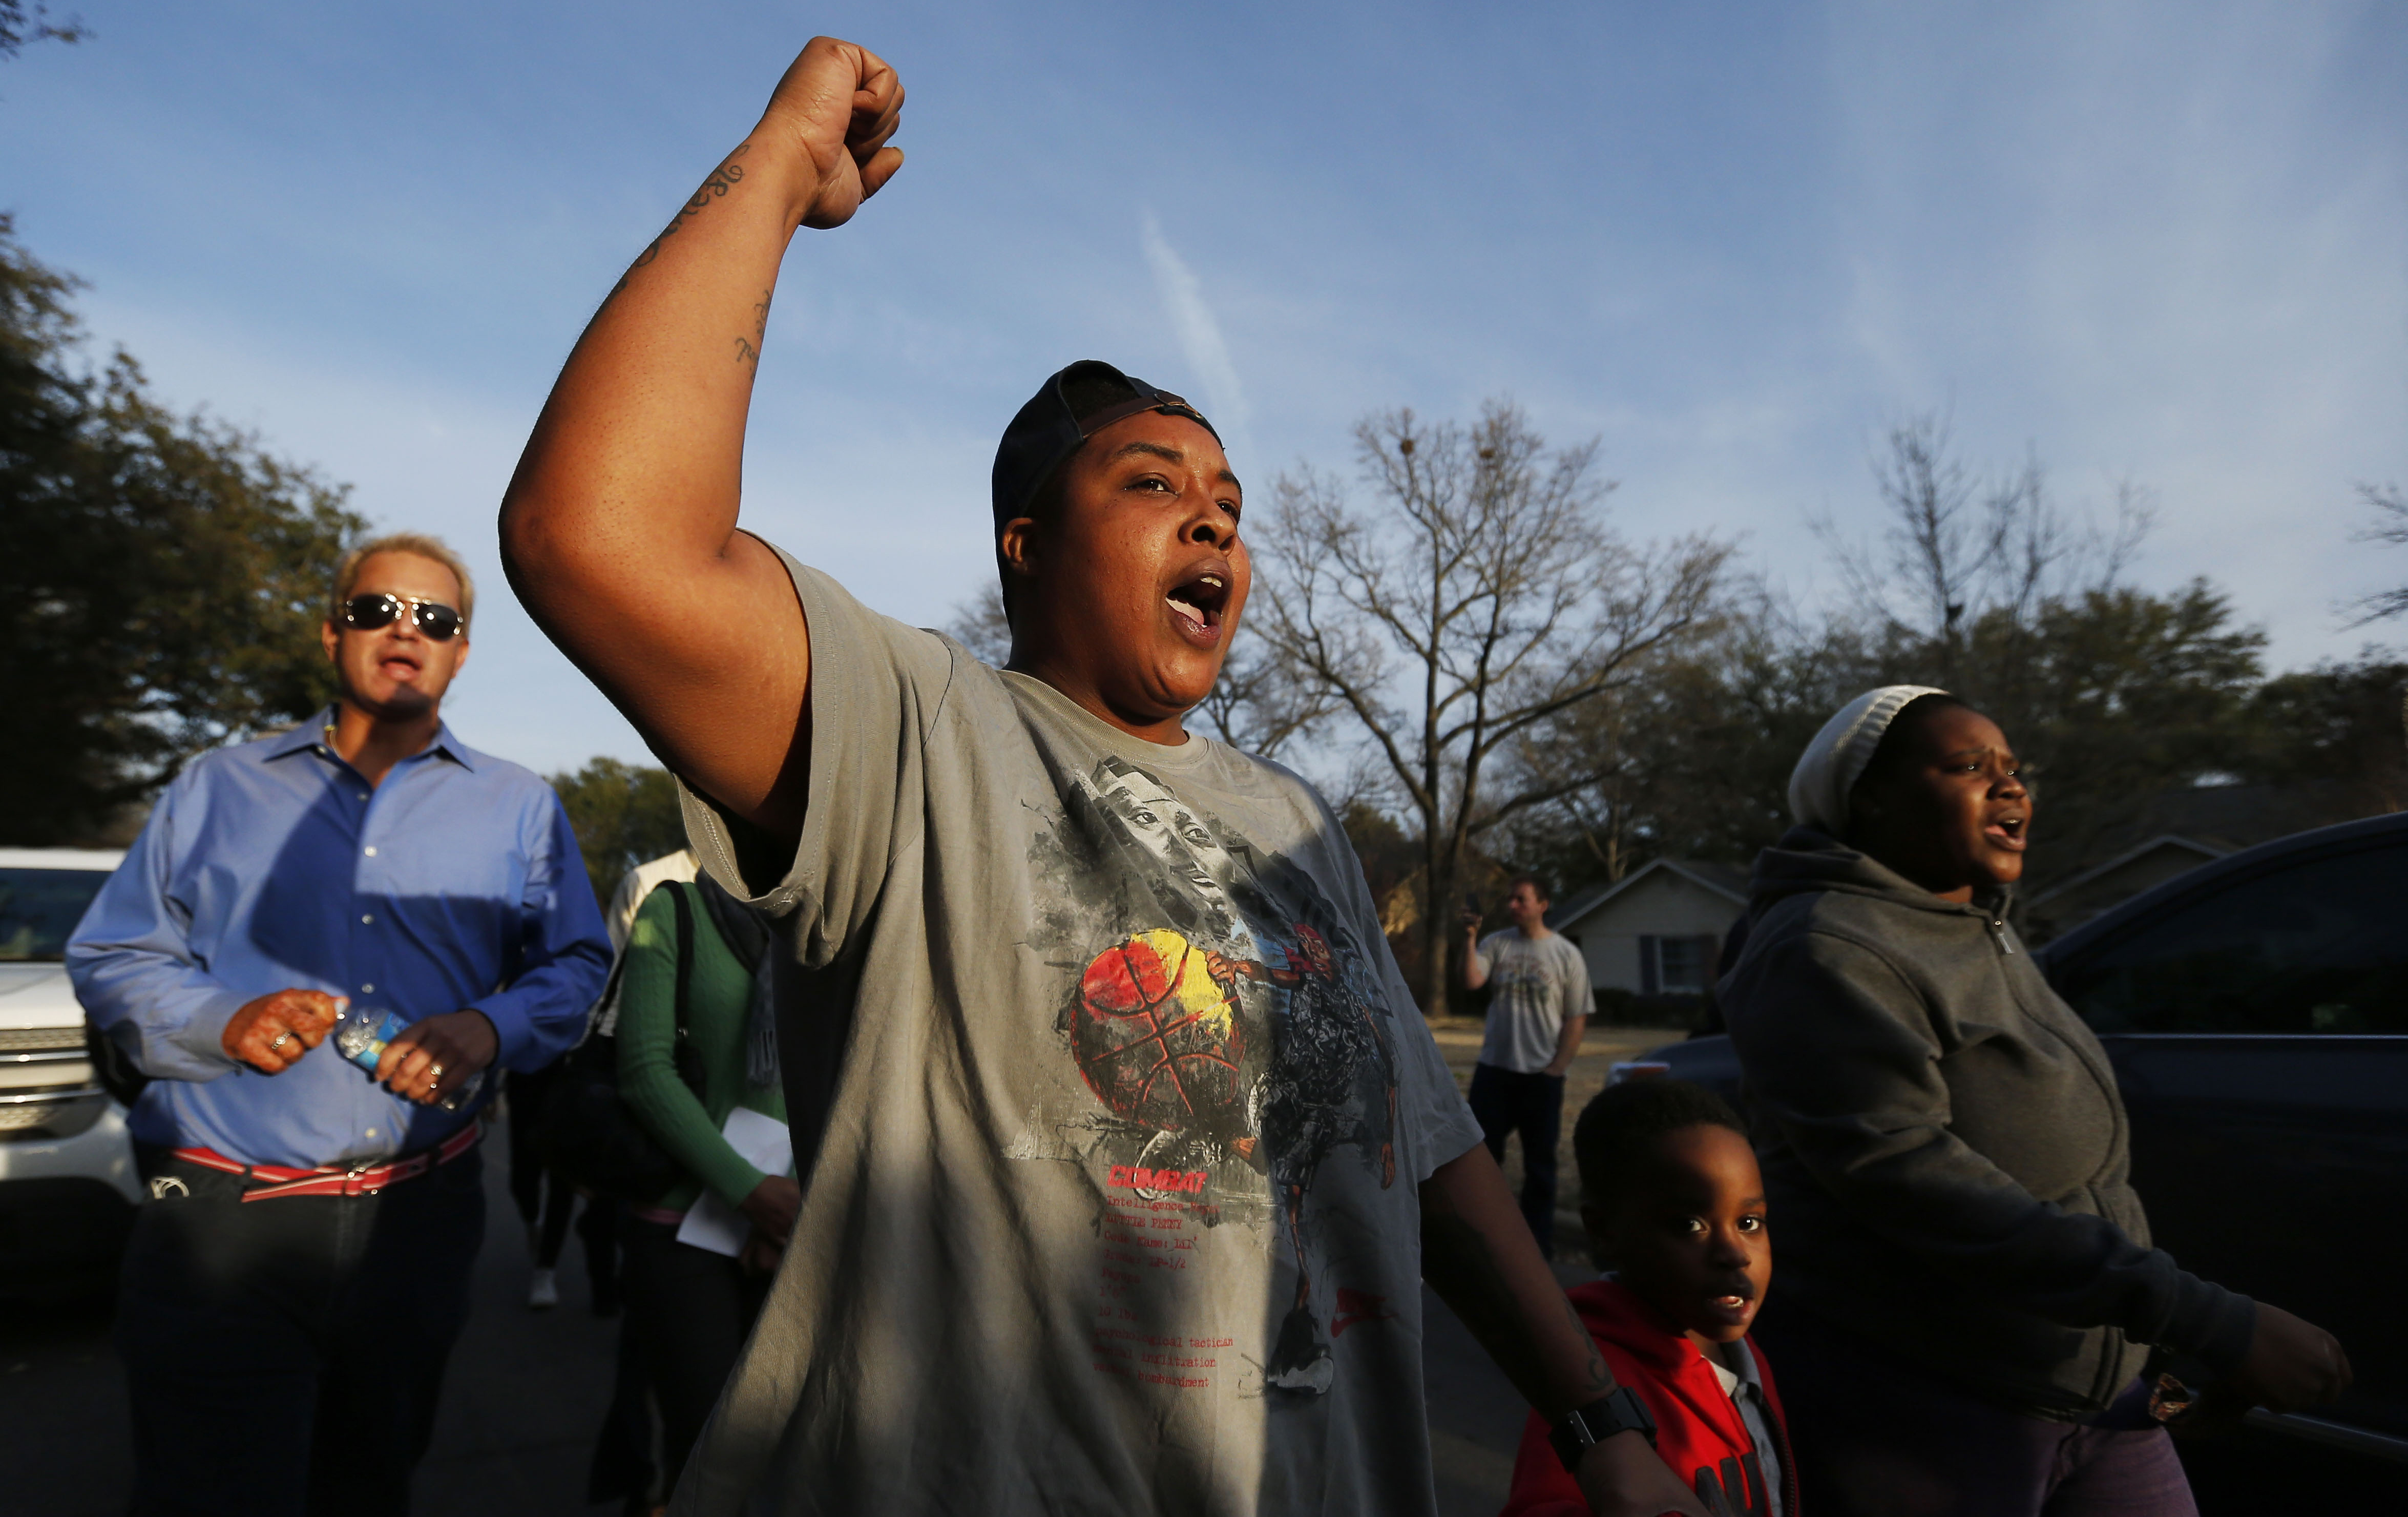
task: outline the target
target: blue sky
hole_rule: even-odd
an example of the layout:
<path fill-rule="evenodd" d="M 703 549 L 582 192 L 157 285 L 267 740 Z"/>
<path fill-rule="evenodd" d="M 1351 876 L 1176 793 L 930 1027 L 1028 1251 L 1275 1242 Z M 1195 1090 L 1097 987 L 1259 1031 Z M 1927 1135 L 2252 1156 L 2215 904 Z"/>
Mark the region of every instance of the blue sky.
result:
<path fill-rule="evenodd" d="M 894 61 L 907 82 L 906 171 L 847 229 L 796 238 L 772 319 L 748 455 L 746 522 L 906 620 L 939 623 L 989 577 L 984 481 L 997 431 L 1046 371 L 1094 355 L 1197 396 L 1224 422 L 1251 487 L 1300 459 L 1345 467 L 1353 418 L 1394 404 L 1455 417 L 1509 393 L 1553 438 L 1599 437 L 1617 526 L 1637 538 L 1703 530 L 1743 537 L 1751 563 L 1809 598 L 1832 589 L 1806 518 L 1871 527 L 1868 451 L 1894 419 L 1947 406 L 1968 455 L 2003 467 L 2035 448 L 2065 502 L 2106 505 L 2122 478 L 2154 489 L 2162 516 L 2138 573 L 2153 585 L 2211 576 L 2292 665 L 2356 650 L 2337 605 L 2408 577 L 2408 556 L 2357 545 L 2354 480 L 2408 478 L 2408 7 L 2365 4 L 1282 6 L 151 5 L 86 0 L 91 42 L 35 47 L 0 70 L 0 199 L 38 257 L 87 278 L 87 324 L 142 358 L 165 396 L 258 429 L 276 451 L 317 464 L 380 523 L 440 530 L 484 569 L 476 656 L 451 706 L 468 740 L 547 770 L 640 745 L 511 603 L 494 557 L 492 512 L 557 364 L 617 272 L 750 124 L 791 54 L 816 30 L 853 37 Z"/>

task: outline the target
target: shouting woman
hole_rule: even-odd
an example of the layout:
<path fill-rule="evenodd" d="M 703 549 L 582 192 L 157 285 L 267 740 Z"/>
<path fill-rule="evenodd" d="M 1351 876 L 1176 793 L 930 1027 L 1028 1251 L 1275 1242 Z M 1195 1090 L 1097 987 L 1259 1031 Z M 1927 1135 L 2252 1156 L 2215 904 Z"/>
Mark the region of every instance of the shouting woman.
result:
<path fill-rule="evenodd" d="M 2205 1365 L 2227 1404 L 2286 1407 L 2330 1400 L 2349 1384 L 2346 1356 L 2322 1329 L 2184 1271 L 2151 1238 L 2128 1173 L 2128 1124 L 2110 1063 L 2094 1035 L 2051 990 L 2006 921 L 2006 901 L 2022 870 L 2035 808 L 2006 737 L 1993 721 L 1942 691 L 1893 685 L 1860 695 L 1827 723 L 1794 769 L 1788 794 L 1799 825 L 1757 859 L 1746 946 L 1720 992 L 1756 1114 L 1770 1216 L 1781 1231 L 1782 1281 L 1760 1335 L 1783 1367 L 1803 1493 L 1820 1517 L 2059 1517 L 2194 1513 L 2188 1484 L 2140 1374 L 2152 1345 Z"/>

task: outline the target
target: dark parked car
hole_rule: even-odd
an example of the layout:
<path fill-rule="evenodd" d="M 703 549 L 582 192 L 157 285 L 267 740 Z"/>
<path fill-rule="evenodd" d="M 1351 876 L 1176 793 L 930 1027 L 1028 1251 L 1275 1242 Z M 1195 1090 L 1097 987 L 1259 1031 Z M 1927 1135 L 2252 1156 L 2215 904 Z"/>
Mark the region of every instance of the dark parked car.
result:
<path fill-rule="evenodd" d="M 2038 951 L 2051 983 L 2100 1036 L 2113 1061 L 2132 1124 L 2133 1175 L 2158 1242 L 2196 1273 L 2298 1312 L 2340 1336 L 2350 1353 L 2357 1384 L 2344 1402 L 2307 1417 L 2252 1416 L 2258 1426 L 2408 1462 L 2408 1313 L 2395 1285 L 2408 1261 L 2408 813 L 2300 833 L 2178 875 Z M 1674 1044 L 1646 1056 L 1738 1100 L 1741 1072 L 1727 1037 Z"/>

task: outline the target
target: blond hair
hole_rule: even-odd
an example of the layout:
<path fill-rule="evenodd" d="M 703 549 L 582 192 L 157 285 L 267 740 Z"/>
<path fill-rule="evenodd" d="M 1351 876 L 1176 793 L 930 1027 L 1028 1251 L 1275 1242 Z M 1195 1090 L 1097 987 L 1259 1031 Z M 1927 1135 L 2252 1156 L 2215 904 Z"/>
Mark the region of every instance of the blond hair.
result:
<path fill-rule="evenodd" d="M 379 553 L 407 553 L 436 562 L 452 573 L 460 588 L 460 611 L 464 628 L 473 616 L 474 591 L 472 578 L 463 558 L 446 543 L 431 535 L 405 532 L 380 537 L 354 546 L 342 557 L 334 576 L 328 608 L 329 622 L 341 623 L 343 603 L 351 595 L 364 563 Z"/>

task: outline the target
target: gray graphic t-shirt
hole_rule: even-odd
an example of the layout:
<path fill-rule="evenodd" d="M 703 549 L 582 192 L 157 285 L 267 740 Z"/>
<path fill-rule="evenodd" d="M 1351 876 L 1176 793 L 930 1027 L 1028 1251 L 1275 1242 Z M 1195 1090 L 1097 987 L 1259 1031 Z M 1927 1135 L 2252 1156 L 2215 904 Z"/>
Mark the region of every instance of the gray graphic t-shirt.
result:
<path fill-rule="evenodd" d="M 1533 940 L 1515 928 L 1496 932 L 1479 942 L 1478 951 L 1486 966 L 1490 995 L 1480 1062 L 1515 1072 L 1540 1071 L 1554 1058 L 1565 1018 L 1588 1015 L 1594 1002 L 1584 958 L 1579 947 L 1556 933 Z"/>
<path fill-rule="evenodd" d="M 740 880 L 724 819 L 689 794 L 688 828 L 706 867 L 781 918 L 795 961 L 781 966 L 781 1037 L 806 1200 L 767 1308 L 680 1486 L 675 1512 L 814 1514 L 1411 1514 L 1434 1509 L 1420 1357 L 1418 1182 L 1481 1138 L 1393 962 L 1357 861 L 1325 802 L 1292 772 L 1197 737 L 1168 749 L 1121 734 L 1039 681 L 985 667 L 952 640 L 869 613 L 837 584 L 788 559 L 812 637 L 812 738 L 806 825 L 793 866 L 777 881 Z"/>

